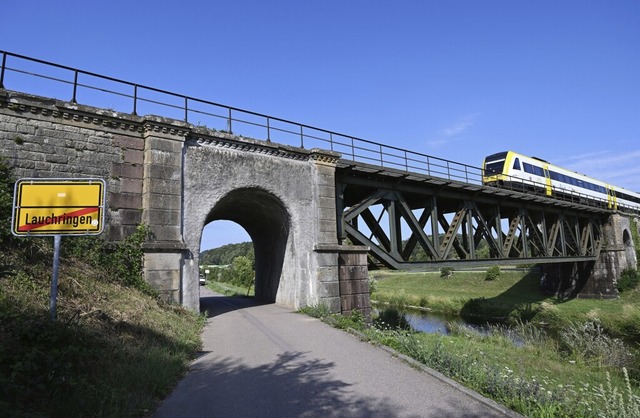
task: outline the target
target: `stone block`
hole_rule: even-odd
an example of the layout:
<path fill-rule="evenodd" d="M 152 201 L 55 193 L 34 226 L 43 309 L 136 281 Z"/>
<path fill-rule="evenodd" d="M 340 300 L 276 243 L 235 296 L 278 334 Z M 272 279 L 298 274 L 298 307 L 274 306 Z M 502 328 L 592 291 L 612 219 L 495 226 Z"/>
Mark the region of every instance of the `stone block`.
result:
<path fill-rule="evenodd" d="M 120 179 L 120 192 L 127 193 L 138 194 L 142 194 L 143 190 L 143 183 L 142 179 L 136 178 L 136 179 L 124 177 Z"/>
<path fill-rule="evenodd" d="M 332 297 L 336 297 L 340 296 L 340 291 L 339 286 L 337 281 L 335 282 L 323 282 L 318 284 L 318 294 L 320 298 Z"/>
<path fill-rule="evenodd" d="M 177 154 L 181 154 L 182 152 L 184 140 L 183 138 L 169 139 L 156 137 L 152 134 L 145 139 L 145 150 L 162 151 Z"/>
<path fill-rule="evenodd" d="M 128 149 L 123 150 L 123 162 L 136 165 L 144 165 L 144 154 L 142 150 Z"/>
<path fill-rule="evenodd" d="M 144 253 L 145 265 L 145 269 L 150 272 L 153 271 L 180 271 L 180 267 L 183 257 L 181 252 L 153 252 L 149 251 Z"/>
<path fill-rule="evenodd" d="M 127 225 L 137 225 L 141 223 L 142 217 L 142 211 L 133 209 L 119 209 L 118 212 L 119 219 L 119 223 Z"/>
<path fill-rule="evenodd" d="M 144 177 L 149 179 L 156 180 L 158 179 L 163 180 L 174 180 L 179 181 L 181 177 L 181 172 L 178 167 L 170 166 L 166 166 L 154 164 L 145 164 L 143 169 Z"/>
<path fill-rule="evenodd" d="M 128 149 L 143 150 L 144 148 L 144 141 L 142 138 L 130 136 L 120 135 L 114 135 L 112 139 L 113 145 L 124 149 Z"/>
<path fill-rule="evenodd" d="M 323 297 L 325 298 L 320 298 L 320 299 L 319 303 L 323 305 L 328 307 L 331 313 L 341 313 L 341 301 L 340 297 Z"/>
<path fill-rule="evenodd" d="M 148 223 L 152 235 L 156 240 L 163 241 L 182 241 L 182 237 L 181 230 L 180 226 L 155 225 Z M 147 221 L 146 220 L 143 214 L 143 220 Z"/>
<path fill-rule="evenodd" d="M 142 208 L 142 195 L 138 194 L 122 193 L 113 194 L 115 193 L 109 193 L 107 199 L 107 204 L 109 208 L 113 210 L 124 209 L 138 209 L 138 210 Z"/>
<path fill-rule="evenodd" d="M 162 166 L 181 167 L 182 163 L 182 154 L 156 150 L 146 151 L 147 158 L 146 162 L 149 164 L 157 164 Z"/>
<path fill-rule="evenodd" d="M 180 272 L 175 270 L 145 270 L 145 280 L 156 289 L 159 290 L 179 291 L 180 276 Z"/>
<path fill-rule="evenodd" d="M 156 209 L 169 210 L 180 211 L 182 206 L 180 196 L 179 194 L 169 194 L 151 193 L 147 193 L 142 195 L 142 197 L 145 209 Z"/>
<path fill-rule="evenodd" d="M 127 163 L 112 163 L 111 170 L 112 176 L 115 177 L 138 178 L 139 179 L 143 178 L 143 173 L 144 173 L 142 165 L 134 165 Z"/>
<path fill-rule="evenodd" d="M 169 225 L 180 226 L 182 218 L 180 211 L 173 210 L 155 209 L 149 209 L 145 211 L 146 215 L 145 219 L 151 224 L 158 225 Z"/>

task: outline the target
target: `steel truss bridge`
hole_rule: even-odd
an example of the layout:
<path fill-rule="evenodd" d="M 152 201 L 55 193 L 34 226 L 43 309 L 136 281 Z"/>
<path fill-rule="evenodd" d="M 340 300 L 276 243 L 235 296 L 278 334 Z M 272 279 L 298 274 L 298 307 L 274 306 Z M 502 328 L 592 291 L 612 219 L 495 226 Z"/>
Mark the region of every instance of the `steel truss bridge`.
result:
<path fill-rule="evenodd" d="M 602 225 L 613 211 L 601 206 L 554 199 L 533 190 L 526 192 L 499 188 L 379 166 L 340 159 L 337 169 L 336 187 L 339 234 L 342 240 L 349 238 L 353 243 L 370 247 L 370 255 L 381 264 L 393 269 L 418 269 L 453 266 L 463 263 L 468 266 L 498 264 L 548 263 L 576 261 L 595 261 L 602 247 Z M 413 261 L 411 256 L 418 247 L 425 251 L 421 261 Z"/>
<path fill-rule="evenodd" d="M 579 194 L 564 195 L 564 201 L 544 196 L 544 186 L 525 191 L 527 186 L 511 178 L 511 189 L 482 186 L 482 169 L 404 149 L 275 117 L 130 82 L 0 50 L 0 89 L 6 88 L 100 106 L 106 96 L 105 106 L 125 113 L 162 115 L 190 122 L 197 119 L 209 128 L 231 133 L 236 130 L 246 137 L 304 148 L 317 148 L 334 151 L 341 155 L 336 168 L 336 202 L 339 239 L 370 246 L 372 257 L 389 267 L 399 269 L 454 265 L 462 262 L 469 265 L 540 263 L 595 260 L 602 248 L 602 226 L 613 210 L 607 209 L 607 201 L 589 201 Z M 423 250 L 425 261 L 411 261 L 411 256 L 417 248 Z M 639 214 L 631 208 L 618 207 L 619 212 Z"/>

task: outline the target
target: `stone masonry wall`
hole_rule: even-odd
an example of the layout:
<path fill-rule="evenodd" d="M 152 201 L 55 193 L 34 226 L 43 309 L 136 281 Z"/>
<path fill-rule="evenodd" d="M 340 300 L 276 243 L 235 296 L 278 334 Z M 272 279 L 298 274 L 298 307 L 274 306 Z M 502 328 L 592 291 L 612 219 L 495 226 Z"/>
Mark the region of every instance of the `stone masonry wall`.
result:
<path fill-rule="evenodd" d="M 140 118 L 120 115 L 91 108 L 28 95 L 0 90 L 0 156 L 10 165 L 14 178 L 81 178 L 94 177 L 106 179 L 107 187 L 106 237 L 116 241 L 130 234 L 141 221 L 142 195 L 142 169 L 144 140 L 140 137 L 141 127 Z"/>
<path fill-rule="evenodd" d="M 329 304 L 334 312 L 351 312 L 354 308 L 369 314 L 366 252 L 344 254 L 344 249 L 337 245 L 335 195 L 335 161 L 340 155 L 329 151 L 308 150 L 222 134 L 217 132 L 198 134 L 199 128 L 176 120 L 154 116 L 137 116 L 0 89 L 0 155 L 8 164 L 15 178 L 103 178 L 107 185 L 107 207 L 104 239 L 120 240 L 128 236 L 142 223 L 149 226 L 153 238 L 145 244 L 145 276 L 167 299 L 198 310 L 197 252 L 199 248 L 199 237 L 205 224 L 222 189 L 229 194 L 235 189 L 257 190 L 283 205 L 289 236 L 283 243 L 286 247 L 276 302 L 297 308 L 319 302 Z M 185 194 L 185 176 L 189 169 L 189 139 L 195 149 L 194 137 L 206 143 L 218 143 L 216 149 L 231 147 L 243 163 L 236 166 L 237 176 L 232 178 L 227 159 L 218 161 L 222 177 L 212 175 L 211 166 L 201 167 L 204 171 L 190 177 L 203 179 L 203 191 L 190 195 Z M 213 193 L 210 207 L 202 202 L 202 194 Z M 328 252 L 318 251 L 316 245 L 333 247 Z M 250 221 L 256 232 L 263 228 L 256 221 Z M 213 177 L 221 183 L 215 188 L 209 182 Z M 186 211 L 186 201 L 193 201 Z M 251 170 L 238 171 L 247 165 Z"/>

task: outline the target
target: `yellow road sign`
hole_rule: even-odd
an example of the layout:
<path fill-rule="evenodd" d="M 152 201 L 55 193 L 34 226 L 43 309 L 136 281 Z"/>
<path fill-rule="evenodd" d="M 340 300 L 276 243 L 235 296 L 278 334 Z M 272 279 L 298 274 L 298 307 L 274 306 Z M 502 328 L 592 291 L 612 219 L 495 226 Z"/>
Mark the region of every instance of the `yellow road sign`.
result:
<path fill-rule="evenodd" d="M 103 179 L 34 179 L 29 178 L 18 180 L 15 185 L 13 210 L 12 229 L 13 234 L 18 236 L 31 235 L 96 235 L 101 233 L 103 229 L 105 204 L 105 183 Z"/>

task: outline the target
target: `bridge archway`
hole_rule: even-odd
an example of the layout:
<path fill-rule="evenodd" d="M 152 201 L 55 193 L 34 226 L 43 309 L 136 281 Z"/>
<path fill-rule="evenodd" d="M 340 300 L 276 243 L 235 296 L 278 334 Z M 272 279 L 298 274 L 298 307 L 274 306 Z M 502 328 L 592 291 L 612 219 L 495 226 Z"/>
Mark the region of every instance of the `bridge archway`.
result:
<path fill-rule="evenodd" d="M 290 217 L 284 205 L 278 198 L 264 190 L 253 188 L 244 188 L 231 191 L 216 203 L 207 216 L 205 223 L 221 220 L 233 221 L 245 229 L 250 236 L 254 246 L 256 276 L 255 281 L 255 296 L 258 300 L 271 303 L 276 301 L 277 292 L 283 267 L 290 227 Z"/>

